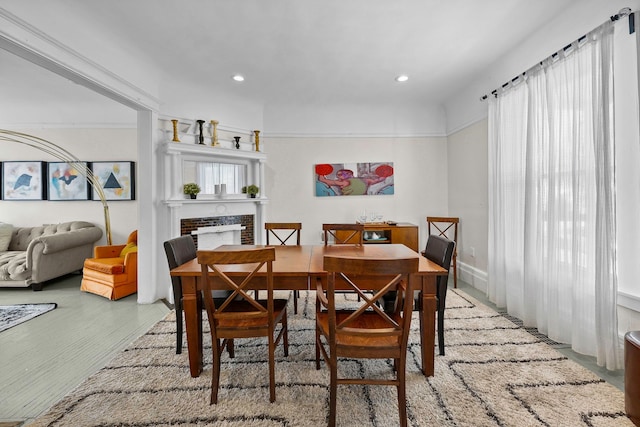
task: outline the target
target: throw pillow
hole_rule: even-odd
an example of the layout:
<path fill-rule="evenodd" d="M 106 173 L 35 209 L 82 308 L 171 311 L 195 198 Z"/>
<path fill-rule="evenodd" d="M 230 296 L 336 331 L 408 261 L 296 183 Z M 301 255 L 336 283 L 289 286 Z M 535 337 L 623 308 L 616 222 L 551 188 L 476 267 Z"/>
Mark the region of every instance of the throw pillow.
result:
<path fill-rule="evenodd" d="M 0 223 L 0 252 L 7 251 L 11 241 L 13 230 L 13 225 L 5 223 Z"/>
<path fill-rule="evenodd" d="M 135 243 L 131 242 L 132 243 L 128 243 L 122 250 L 120 254 L 120 257 L 125 257 L 127 253 L 133 252 L 137 252 L 138 250 L 137 246 Z"/>

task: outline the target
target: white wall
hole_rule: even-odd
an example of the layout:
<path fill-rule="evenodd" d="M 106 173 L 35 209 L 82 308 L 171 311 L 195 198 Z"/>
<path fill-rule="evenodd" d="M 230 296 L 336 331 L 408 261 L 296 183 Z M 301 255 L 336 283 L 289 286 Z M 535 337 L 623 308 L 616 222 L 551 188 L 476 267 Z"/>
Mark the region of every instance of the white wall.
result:
<path fill-rule="evenodd" d="M 404 105 L 399 106 L 384 102 L 379 104 L 353 105 L 266 105 L 264 111 L 265 122 L 269 136 L 284 137 L 304 137 L 321 136 L 325 137 L 346 136 L 358 136 L 362 137 L 377 136 L 381 137 L 396 136 L 410 137 L 439 136 L 445 136 L 445 118 L 444 109 L 439 105 L 433 105 L 427 99 L 422 106 Z"/>
<path fill-rule="evenodd" d="M 426 243 L 426 215 L 448 214 L 447 152 L 446 138 L 351 138 L 347 137 L 317 138 L 265 138 L 265 148 L 268 158 L 265 172 L 269 202 L 266 215 L 267 221 L 285 222 L 292 221 L 303 223 L 301 238 L 303 244 L 320 244 L 322 223 L 339 222 L 354 222 L 359 214 L 364 210 L 381 212 L 385 220 L 413 223 L 420 226 L 420 247 Z M 314 165 L 320 163 L 361 162 L 371 162 L 388 161 L 394 162 L 395 174 L 395 194 L 383 196 L 359 196 L 315 197 Z"/>
<path fill-rule="evenodd" d="M 458 242 L 458 275 L 464 281 L 482 290 L 486 290 L 486 278 L 488 251 L 488 170 L 487 120 L 482 120 L 449 136 L 447 147 L 448 169 L 449 201 L 448 208 L 450 216 L 456 216 L 460 218 Z"/>
<path fill-rule="evenodd" d="M 64 147 L 83 161 L 137 161 L 136 129 L 13 129 L 42 138 Z M 47 223 L 57 223 L 76 220 L 90 221 L 105 230 L 103 208 L 100 201 L 14 201 L 0 200 L 0 221 L 13 224 L 15 226 L 35 226 Z M 137 228 L 138 201 L 110 201 L 109 205 L 113 244 L 124 243 L 130 232 Z M 0 161 L 21 161 L 26 160 L 59 161 L 53 157 L 30 147 L 19 144 L 0 141 Z M 106 244 L 106 234 L 102 239 L 95 244 Z"/>

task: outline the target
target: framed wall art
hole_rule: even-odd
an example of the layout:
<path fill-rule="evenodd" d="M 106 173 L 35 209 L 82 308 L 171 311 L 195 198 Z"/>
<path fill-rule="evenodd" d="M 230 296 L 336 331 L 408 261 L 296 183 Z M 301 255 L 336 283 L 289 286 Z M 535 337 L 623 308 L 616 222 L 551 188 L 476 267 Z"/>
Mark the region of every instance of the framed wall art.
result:
<path fill-rule="evenodd" d="M 319 164 L 315 164 L 315 191 L 317 197 L 338 196 L 377 195 L 394 195 L 394 170 L 392 162 L 377 162 L 375 163 L 353 163 Z"/>
<path fill-rule="evenodd" d="M 68 163 L 64 162 L 49 162 L 47 165 L 48 199 L 54 201 L 79 200 L 89 200 L 91 187 L 88 182 L 85 176 Z M 87 166 L 87 162 L 80 162 L 82 165 Z"/>
<path fill-rule="evenodd" d="M 44 184 L 44 178 L 46 162 L 38 161 L 8 161 L 3 163 L 2 172 L 2 198 L 5 200 L 42 200 L 46 199 L 46 187 Z"/>
<path fill-rule="evenodd" d="M 90 168 L 102 186 L 107 200 L 135 200 L 135 162 L 123 161 L 110 161 L 108 162 L 94 162 L 90 163 Z M 101 200 L 96 191 L 92 191 L 93 200 Z"/>

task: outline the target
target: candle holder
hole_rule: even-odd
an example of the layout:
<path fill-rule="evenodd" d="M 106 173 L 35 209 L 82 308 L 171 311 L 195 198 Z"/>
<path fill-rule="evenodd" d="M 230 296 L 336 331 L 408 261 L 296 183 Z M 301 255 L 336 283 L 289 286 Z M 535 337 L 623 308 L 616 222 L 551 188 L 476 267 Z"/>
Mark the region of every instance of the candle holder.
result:
<path fill-rule="evenodd" d="M 235 143 L 236 149 L 240 149 L 240 142 L 239 142 L 241 138 L 240 136 L 234 136 Z"/>
<path fill-rule="evenodd" d="M 204 145 L 204 143 L 203 128 L 204 120 L 196 120 L 197 123 L 199 128 L 199 144 Z"/>
<path fill-rule="evenodd" d="M 259 146 L 259 135 L 260 131 L 259 130 L 255 130 L 252 132 L 254 132 L 255 150 L 257 152 L 259 152 L 260 151 Z"/>
<path fill-rule="evenodd" d="M 178 136 L 178 127 L 177 129 L 178 124 L 178 120 L 174 119 L 172 119 L 171 122 L 172 122 L 173 130 L 173 137 L 172 141 L 175 142 L 180 142 L 180 140 Z"/>
<path fill-rule="evenodd" d="M 210 123 L 211 123 L 212 131 L 212 137 L 211 142 L 212 142 L 211 146 L 218 146 L 220 145 L 218 140 L 217 125 L 220 123 L 216 120 L 211 120 Z"/>

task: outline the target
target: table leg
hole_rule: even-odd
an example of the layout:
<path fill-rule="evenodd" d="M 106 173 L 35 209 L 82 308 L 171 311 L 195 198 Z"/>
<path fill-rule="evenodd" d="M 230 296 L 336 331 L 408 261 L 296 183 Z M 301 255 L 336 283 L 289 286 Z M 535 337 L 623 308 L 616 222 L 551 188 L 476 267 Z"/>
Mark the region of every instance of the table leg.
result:
<path fill-rule="evenodd" d="M 420 316 L 421 347 L 422 351 L 422 371 L 425 376 L 434 376 L 434 361 L 435 321 L 435 314 L 437 309 L 436 286 L 436 280 L 435 276 L 422 276 L 422 296 Z"/>
<path fill-rule="evenodd" d="M 185 325 L 190 372 L 192 377 L 198 377 L 202 371 L 202 356 L 203 352 L 202 335 L 202 311 L 199 302 L 197 286 L 195 277 L 182 276 L 183 304 L 183 310 L 185 318 Z"/>

